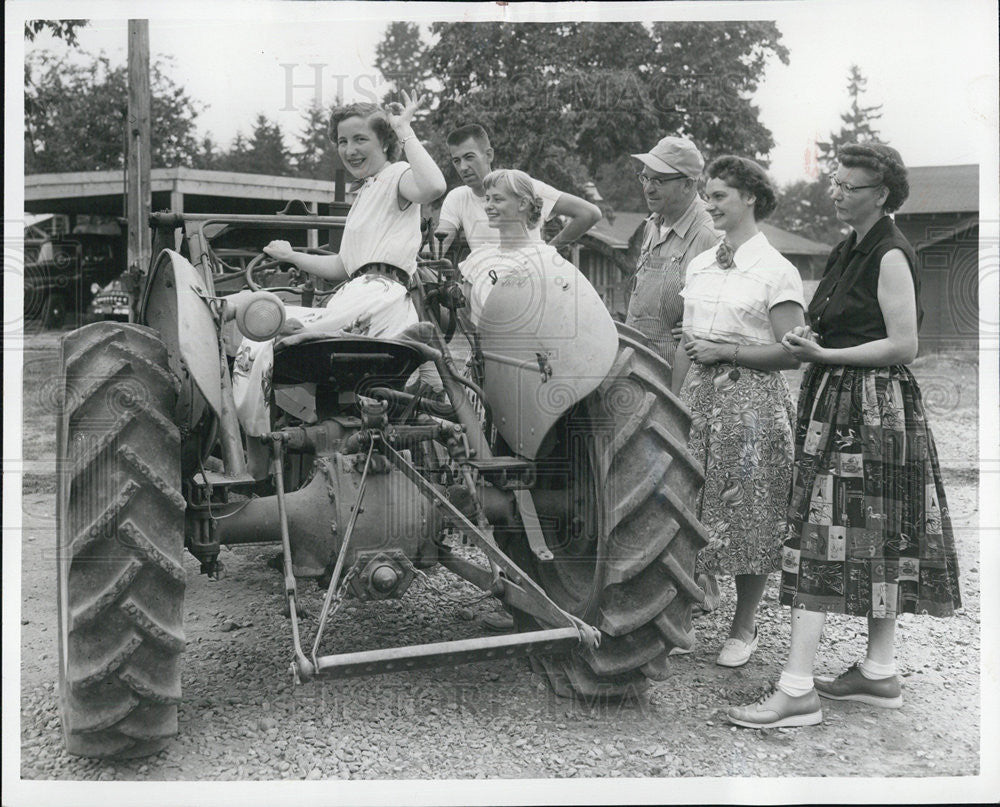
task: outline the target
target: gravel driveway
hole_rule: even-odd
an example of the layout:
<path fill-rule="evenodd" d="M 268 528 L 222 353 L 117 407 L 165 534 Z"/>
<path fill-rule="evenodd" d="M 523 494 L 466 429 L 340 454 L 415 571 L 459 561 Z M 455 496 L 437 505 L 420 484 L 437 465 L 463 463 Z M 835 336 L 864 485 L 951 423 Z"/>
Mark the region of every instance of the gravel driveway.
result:
<path fill-rule="evenodd" d="M 54 426 L 49 379 L 58 374 L 56 334 L 41 334 L 25 351 L 25 480 L 23 502 L 21 629 L 21 777 L 32 780 L 266 780 L 614 777 L 976 776 L 980 763 L 978 460 L 968 450 L 976 425 L 976 365 L 970 357 L 918 360 L 913 367 L 920 381 L 942 379 L 961 385 L 966 397 L 933 414 L 958 545 L 964 608 L 955 619 L 901 618 L 897 655 L 907 701 L 899 711 L 879 711 L 854 702 L 826 705 L 824 723 L 819 727 L 757 731 L 733 728 L 723 720 L 724 706 L 756 698 L 777 675 L 788 640 L 788 611 L 777 604 L 777 575 L 773 579 L 760 609 L 760 649 L 743 669 L 730 670 L 713 664 L 734 606 L 732 582 L 724 579 L 721 611 L 697 620 L 697 651 L 674 659 L 674 678 L 653 684 L 648 697 L 633 707 L 600 708 L 557 700 L 521 660 L 295 686 L 290 673 L 290 627 L 284 615 L 281 577 L 266 565 L 271 547 L 244 547 L 222 552 L 228 575 L 217 583 L 199 575 L 197 561 L 187 556 L 186 651 L 179 736 L 160 754 L 140 760 L 109 763 L 68 756 L 63 749 L 56 693 L 57 664 L 54 555 Z M 345 604 L 328 631 L 327 652 L 481 636 L 475 617 L 496 608 L 492 600 L 473 602 L 479 591 L 438 568 L 427 581 L 418 579 L 402 600 Z M 837 672 L 864 655 L 863 622 L 855 618 L 831 617 L 818 655 L 819 672 Z M 307 581 L 301 588 L 306 609 L 318 615 L 323 593 Z M 307 635 L 315 628 L 315 617 L 304 622 Z"/>

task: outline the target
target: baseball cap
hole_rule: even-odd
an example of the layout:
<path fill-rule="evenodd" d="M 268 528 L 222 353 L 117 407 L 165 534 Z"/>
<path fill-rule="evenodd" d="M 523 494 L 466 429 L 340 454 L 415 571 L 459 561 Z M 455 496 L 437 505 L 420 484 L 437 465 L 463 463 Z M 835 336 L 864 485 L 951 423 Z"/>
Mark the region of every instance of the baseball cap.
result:
<path fill-rule="evenodd" d="M 682 174 L 694 179 L 698 178 L 704 168 L 704 160 L 699 150 L 691 141 L 682 137 L 668 136 L 663 138 L 647 153 L 630 155 L 655 171 L 666 174 Z"/>

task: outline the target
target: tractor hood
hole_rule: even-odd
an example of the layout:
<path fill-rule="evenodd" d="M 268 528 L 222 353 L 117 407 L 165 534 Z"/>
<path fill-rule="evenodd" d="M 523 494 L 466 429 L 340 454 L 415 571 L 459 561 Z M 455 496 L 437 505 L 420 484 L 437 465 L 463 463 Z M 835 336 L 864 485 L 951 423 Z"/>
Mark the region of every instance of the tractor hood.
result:
<path fill-rule="evenodd" d="M 576 267 L 553 250 L 540 249 L 537 255 L 523 261 L 517 271 L 498 277 L 484 305 L 478 328 L 485 366 L 485 394 L 492 410 L 494 424 L 508 445 L 519 455 L 534 460 L 545 453 L 544 438 L 564 413 L 599 386 L 613 365 L 619 343 L 614 322 L 599 294 Z"/>

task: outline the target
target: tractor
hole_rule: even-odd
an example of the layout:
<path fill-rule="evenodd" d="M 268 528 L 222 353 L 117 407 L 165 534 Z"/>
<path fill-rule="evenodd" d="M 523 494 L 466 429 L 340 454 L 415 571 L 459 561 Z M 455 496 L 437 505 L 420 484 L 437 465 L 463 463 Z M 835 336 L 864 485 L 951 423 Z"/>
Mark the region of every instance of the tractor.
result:
<path fill-rule="evenodd" d="M 637 331 L 616 323 L 587 279 L 568 262 L 561 274 L 495 283 L 476 332 L 464 329 L 462 279 L 428 232 L 411 290 L 421 321 L 392 339 L 305 330 L 281 336 L 287 305 L 321 306 L 333 291 L 267 259 L 259 248 L 274 236 L 304 241 L 307 232 L 342 232 L 344 216 L 153 213 L 153 259 L 135 278 L 133 322 L 95 322 L 64 336 L 61 347 L 64 387 L 57 424 L 59 680 L 61 718 L 68 752 L 90 757 L 133 757 L 156 753 L 177 733 L 184 635 L 185 549 L 209 578 L 223 574 L 220 546 L 276 543 L 290 629 L 289 663 L 297 683 L 526 656 L 559 696 L 593 699 L 633 698 L 670 674 L 670 651 L 692 646 L 691 607 L 705 597 L 694 576 L 696 555 L 707 539 L 694 511 L 704 473 L 686 447 L 690 413 L 670 391 L 670 368 Z M 343 599 L 374 600 L 403 597 L 415 577 L 438 564 L 502 602 L 516 618 L 514 634 L 324 655 L 322 639 Z M 233 360 L 242 338 L 274 341 L 273 377 L 267 387 L 273 429 L 263 437 L 246 434 L 234 409 Z M 311 577 L 326 589 L 314 636 L 304 635 L 297 588 Z M 435 396 L 407 381 L 429 362 L 444 388 Z M 457 551 L 461 539 L 480 554 Z"/>

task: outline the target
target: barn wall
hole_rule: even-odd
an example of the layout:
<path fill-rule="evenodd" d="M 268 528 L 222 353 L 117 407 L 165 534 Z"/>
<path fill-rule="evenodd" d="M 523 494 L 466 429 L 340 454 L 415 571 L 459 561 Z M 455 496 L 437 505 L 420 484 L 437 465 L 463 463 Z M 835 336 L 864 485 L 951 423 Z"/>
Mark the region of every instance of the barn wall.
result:
<path fill-rule="evenodd" d="M 979 296 L 979 224 L 964 230 L 958 226 L 968 221 L 968 214 L 922 214 L 896 217 L 896 224 L 917 250 L 918 270 L 921 286 L 921 301 L 924 312 L 919 338 L 921 354 L 960 349 L 975 349 L 978 345 Z"/>

